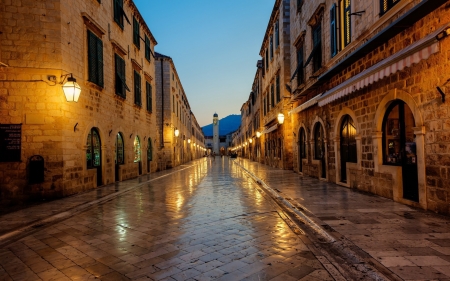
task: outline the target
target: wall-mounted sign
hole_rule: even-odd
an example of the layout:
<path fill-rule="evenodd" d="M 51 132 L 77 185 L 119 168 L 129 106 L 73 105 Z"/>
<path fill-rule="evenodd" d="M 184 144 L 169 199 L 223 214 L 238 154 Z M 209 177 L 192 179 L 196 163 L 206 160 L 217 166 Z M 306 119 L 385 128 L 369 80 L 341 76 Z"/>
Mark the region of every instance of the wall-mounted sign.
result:
<path fill-rule="evenodd" d="M 21 162 L 21 132 L 22 124 L 0 124 L 0 162 Z"/>

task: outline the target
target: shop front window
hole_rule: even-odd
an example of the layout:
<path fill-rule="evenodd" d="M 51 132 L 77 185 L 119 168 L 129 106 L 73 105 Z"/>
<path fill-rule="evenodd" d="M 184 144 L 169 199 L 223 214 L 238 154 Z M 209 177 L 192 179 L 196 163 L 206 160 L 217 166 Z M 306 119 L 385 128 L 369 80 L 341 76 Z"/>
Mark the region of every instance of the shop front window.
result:
<path fill-rule="evenodd" d="M 412 164 L 416 164 L 416 147 L 414 131 L 415 122 L 411 109 L 402 101 L 398 100 L 393 102 L 386 112 L 383 122 L 383 160 L 384 164 L 393 165 Z"/>
<path fill-rule="evenodd" d="M 123 137 L 121 133 L 118 133 L 116 137 L 116 148 L 115 163 L 118 164 L 124 164 L 124 146 Z"/>
<path fill-rule="evenodd" d="M 86 143 L 87 148 L 86 152 L 87 168 L 89 169 L 93 168 L 98 167 L 101 165 L 101 146 L 100 137 L 98 132 L 97 129 L 93 128 L 89 132 Z"/>

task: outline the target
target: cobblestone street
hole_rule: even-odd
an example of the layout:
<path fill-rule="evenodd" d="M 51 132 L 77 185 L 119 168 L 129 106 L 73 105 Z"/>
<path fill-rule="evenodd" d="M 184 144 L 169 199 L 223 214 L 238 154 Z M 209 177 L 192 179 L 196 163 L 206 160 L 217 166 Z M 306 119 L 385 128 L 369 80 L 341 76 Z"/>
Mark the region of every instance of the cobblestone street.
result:
<path fill-rule="evenodd" d="M 298 228 L 293 230 L 285 223 L 283 212 L 252 180 L 244 175 L 243 170 L 226 158 L 217 157 L 215 161 L 203 159 L 194 162 L 192 166 L 182 166 L 162 176 L 157 173 L 150 176 L 157 178 L 145 181 L 146 177 L 120 183 L 110 193 L 122 191 L 120 195 L 103 203 L 94 204 L 91 208 L 79 213 L 75 211 L 67 219 L 39 227 L 39 214 L 45 218 L 46 213 L 69 212 L 76 209 L 82 196 L 86 202 L 111 195 L 107 192 L 99 197 L 100 189 L 77 196 L 39 205 L 0 217 L 3 225 L 10 226 L 12 231 L 21 223 L 25 225 L 38 221 L 35 227 L 24 228 L 23 239 L 5 245 L 0 251 L 0 280 L 88 280 L 92 279 L 111 280 L 316 280 L 334 280 L 328 272 L 307 246 L 308 240 Z M 72 208 L 68 211 L 63 209 L 66 204 Z M 32 219 L 27 218 L 33 213 Z"/>

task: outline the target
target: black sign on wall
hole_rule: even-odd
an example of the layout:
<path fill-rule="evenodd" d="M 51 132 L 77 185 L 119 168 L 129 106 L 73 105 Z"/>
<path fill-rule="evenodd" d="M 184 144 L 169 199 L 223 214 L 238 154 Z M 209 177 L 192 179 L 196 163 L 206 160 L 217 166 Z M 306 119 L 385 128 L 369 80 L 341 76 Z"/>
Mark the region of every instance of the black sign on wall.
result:
<path fill-rule="evenodd" d="M 21 162 L 21 132 L 22 124 L 0 124 L 0 162 Z"/>

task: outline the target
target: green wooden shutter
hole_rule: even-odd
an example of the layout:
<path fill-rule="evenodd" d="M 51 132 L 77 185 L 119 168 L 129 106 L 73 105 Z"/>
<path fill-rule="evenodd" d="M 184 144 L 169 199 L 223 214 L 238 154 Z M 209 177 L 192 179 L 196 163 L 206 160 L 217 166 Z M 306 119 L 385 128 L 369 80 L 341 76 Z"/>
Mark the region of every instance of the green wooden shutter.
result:
<path fill-rule="evenodd" d="M 103 44 L 99 37 L 98 39 L 97 37 L 97 68 L 98 74 L 97 85 L 104 87 L 104 82 L 103 63 Z"/>
<path fill-rule="evenodd" d="M 336 4 L 333 4 L 333 5 L 330 11 L 330 27 L 331 43 L 331 57 L 333 57 L 337 54 L 338 50 L 337 45 L 338 47 L 337 40 L 337 33 L 336 14 Z"/>

